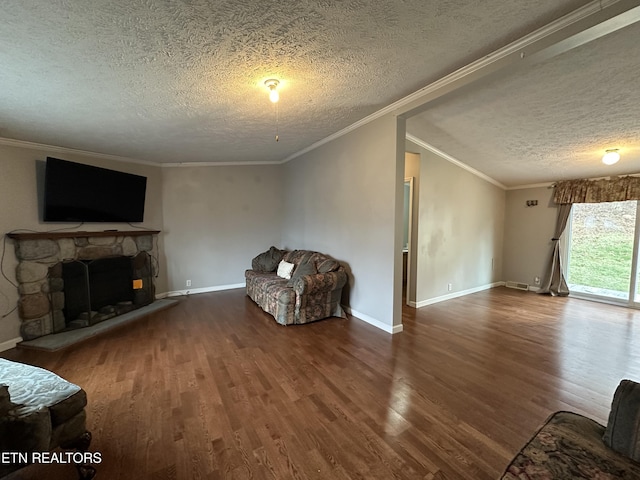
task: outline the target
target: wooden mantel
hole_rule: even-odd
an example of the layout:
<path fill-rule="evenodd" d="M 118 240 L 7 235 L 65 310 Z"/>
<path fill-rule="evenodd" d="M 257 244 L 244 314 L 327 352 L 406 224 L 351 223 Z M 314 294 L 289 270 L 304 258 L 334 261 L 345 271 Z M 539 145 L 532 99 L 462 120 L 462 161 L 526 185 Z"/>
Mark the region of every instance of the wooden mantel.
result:
<path fill-rule="evenodd" d="M 160 230 L 133 230 L 129 231 L 119 230 L 105 230 L 101 231 L 61 231 L 39 232 L 28 232 L 20 233 L 16 232 L 8 233 L 7 237 L 16 240 L 35 240 L 46 239 L 77 238 L 100 237 L 119 236 L 139 236 L 160 234 Z"/>

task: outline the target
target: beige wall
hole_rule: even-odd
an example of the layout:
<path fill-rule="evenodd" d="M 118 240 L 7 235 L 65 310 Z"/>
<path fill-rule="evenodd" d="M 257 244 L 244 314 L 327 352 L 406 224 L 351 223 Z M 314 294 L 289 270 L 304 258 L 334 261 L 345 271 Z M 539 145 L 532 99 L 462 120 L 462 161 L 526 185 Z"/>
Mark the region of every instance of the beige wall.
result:
<path fill-rule="evenodd" d="M 344 299 L 354 313 L 388 331 L 394 331 L 394 317 L 399 324 L 400 314 L 395 282 L 401 280 L 400 245 L 402 238 L 401 200 L 404 164 L 396 162 L 398 145 L 395 118 L 390 115 L 362 127 L 285 165 L 221 167 L 175 167 L 163 168 L 25 148 L 1 147 L 1 224 L 6 232 L 20 228 L 43 230 L 67 225 L 40 224 L 38 217 L 35 160 L 44 160 L 47 155 L 144 175 L 149 178 L 144 226 L 161 230 L 159 293 L 177 291 L 220 288 L 241 284 L 252 257 L 272 245 L 290 248 L 308 248 L 326 252 L 347 263 L 353 275 Z M 0 343 L 18 337 L 19 320 L 15 311 L 0 322 Z M 16 288 L 5 282 L 0 288 L 0 305 L 7 311 L 15 306 L 17 298 Z M 16 264 L 10 241 L 4 270 L 13 278 Z M 89 229 L 123 228 L 116 224 L 84 225 Z M 191 288 L 186 287 L 186 279 L 192 280 Z"/>
<path fill-rule="evenodd" d="M 222 288 L 244 284 L 244 271 L 251 266 L 251 259 L 272 245 L 281 246 L 283 196 L 282 165 L 265 166 L 225 166 L 175 167 L 163 168 L 163 192 L 164 236 L 170 292 L 175 291 Z M 186 287 L 186 279 L 192 280 L 191 287 Z"/>
<path fill-rule="evenodd" d="M 401 269 L 402 227 L 402 187 L 405 174 L 416 177 L 415 230 L 415 301 L 419 304 L 507 279 L 532 284 L 534 276 L 543 276 L 555 222 L 555 207 L 550 204 L 551 190 L 546 188 L 505 191 L 413 144 L 409 150 L 421 155 L 418 165 L 395 160 L 405 147 L 393 115 L 387 115 L 282 165 L 262 166 L 180 167 L 163 168 L 41 149 L 0 146 L 0 224 L 4 233 L 21 228 L 42 231 L 69 226 L 39 222 L 36 179 L 36 161 L 52 156 L 144 175 L 149 179 L 144 227 L 160 229 L 160 270 L 157 292 L 164 292 L 218 288 L 242 284 L 252 257 L 272 245 L 289 248 L 304 248 L 325 252 L 348 264 L 351 280 L 343 298 L 354 314 L 388 331 L 398 331 L 400 317 L 398 287 Z M 0 315 L 9 312 L 17 303 L 17 289 L 0 277 Z M 19 320 L 15 311 L 0 321 L 0 345 L 19 336 Z M 14 281 L 16 261 L 12 243 L 9 239 L 3 265 L 8 277 Z M 84 224 L 83 229 L 123 228 L 121 224 Z M 525 201 L 537 198 L 539 206 L 526 208 Z M 188 289 L 185 280 L 193 281 Z"/>
<path fill-rule="evenodd" d="M 285 183 L 286 197 L 283 221 L 283 245 L 288 248 L 309 249 L 324 252 L 347 264 L 350 271 L 350 279 L 343 300 L 355 315 L 388 331 L 393 330 L 394 312 L 394 294 L 396 267 L 395 245 L 398 241 L 398 267 L 401 267 L 402 215 L 402 200 L 397 204 L 397 194 L 402 198 L 404 162 L 397 169 L 396 154 L 396 119 L 388 114 L 285 164 Z M 396 239 L 396 207 L 400 208 Z M 400 318 L 396 311 L 397 323 Z"/>
<path fill-rule="evenodd" d="M 145 208 L 145 222 L 135 225 L 158 230 L 163 230 L 161 197 L 162 183 L 160 168 L 156 167 L 113 160 L 95 158 L 75 153 L 62 152 L 56 149 L 16 147 L 12 146 L 0 145 L 0 229 L 3 234 L 16 230 L 48 231 L 62 228 L 76 230 L 96 230 L 115 229 L 124 230 L 133 228 L 126 225 L 101 223 L 97 224 L 86 223 L 80 228 L 68 223 L 42 223 L 39 209 L 36 170 L 37 161 L 43 161 L 50 156 L 146 176 L 147 180 L 147 194 Z M 13 311 L 4 318 L 0 318 L 0 351 L 4 343 L 18 338 L 20 321 L 17 312 Z M 16 306 L 18 298 L 16 287 L 0 276 L 0 316 L 5 315 Z M 15 283 L 15 269 L 17 265 L 13 242 L 9 239 L 5 239 L 6 248 L 2 265 L 4 273 L 11 281 Z M 162 235 L 159 240 L 160 269 L 157 281 L 157 292 L 166 291 L 167 282 L 162 241 Z"/>
<path fill-rule="evenodd" d="M 545 187 L 511 190 L 507 192 L 504 263 L 504 280 L 526 283 L 534 287 L 540 286 L 534 284 L 535 277 L 543 278 L 550 258 L 552 245 L 551 239 L 553 236 L 557 213 L 557 207 L 552 201 L 553 189 Z M 538 200 L 538 205 L 533 207 L 526 207 L 526 200 Z"/>
<path fill-rule="evenodd" d="M 502 280 L 503 256 L 503 236 L 505 221 L 505 191 L 473 174 L 414 144 L 411 150 L 421 154 L 417 257 L 416 304 L 422 306 L 464 292 L 485 288 Z M 448 284 L 452 284 L 452 290 L 448 291 Z"/>

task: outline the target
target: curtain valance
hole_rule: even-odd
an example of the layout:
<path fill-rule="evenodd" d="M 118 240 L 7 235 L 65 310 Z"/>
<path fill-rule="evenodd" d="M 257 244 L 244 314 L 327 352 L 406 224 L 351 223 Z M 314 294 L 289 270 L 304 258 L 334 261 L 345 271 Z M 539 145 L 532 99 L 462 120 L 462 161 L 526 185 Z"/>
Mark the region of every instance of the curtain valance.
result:
<path fill-rule="evenodd" d="M 636 200 L 640 200 L 640 177 L 625 176 L 611 179 L 589 180 L 576 180 L 560 181 L 555 184 L 554 201 L 558 204 L 589 203 L 612 202 L 617 201 Z"/>

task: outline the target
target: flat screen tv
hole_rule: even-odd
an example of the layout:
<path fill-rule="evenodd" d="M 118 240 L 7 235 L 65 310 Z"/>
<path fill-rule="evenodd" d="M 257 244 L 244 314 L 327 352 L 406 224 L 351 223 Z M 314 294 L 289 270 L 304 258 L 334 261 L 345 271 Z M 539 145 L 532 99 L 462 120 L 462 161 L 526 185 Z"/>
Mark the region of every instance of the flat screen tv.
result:
<path fill-rule="evenodd" d="M 143 222 L 147 177 L 107 169 L 49 157 L 47 156 L 44 187 L 44 210 L 43 221 L 51 222 Z"/>

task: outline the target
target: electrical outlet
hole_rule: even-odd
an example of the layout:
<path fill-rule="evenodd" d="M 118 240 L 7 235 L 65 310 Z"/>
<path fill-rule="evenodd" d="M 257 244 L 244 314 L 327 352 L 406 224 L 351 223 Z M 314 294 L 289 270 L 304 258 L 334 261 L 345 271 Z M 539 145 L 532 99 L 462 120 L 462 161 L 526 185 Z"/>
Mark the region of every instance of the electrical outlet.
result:
<path fill-rule="evenodd" d="M 186 287 L 191 287 L 191 280 L 189 279 L 190 280 L 186 280 Z"/>
<path fill-rule="evenodd" d="M 540 283 L 540 277 L 536 276 L 534 279 L 534 284 L 539 285 Z"/>
<path fill-rule="evenodd" d="M 452 291 L 452 284 L 450 283 L 448 283 L 448 287 L 447 285 L 448 291 Z"/>

